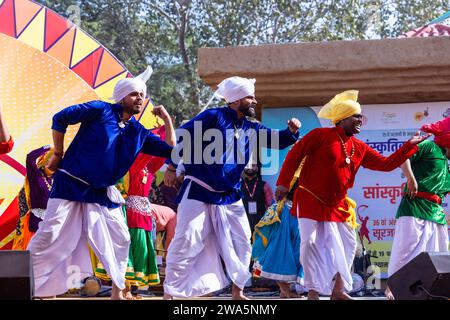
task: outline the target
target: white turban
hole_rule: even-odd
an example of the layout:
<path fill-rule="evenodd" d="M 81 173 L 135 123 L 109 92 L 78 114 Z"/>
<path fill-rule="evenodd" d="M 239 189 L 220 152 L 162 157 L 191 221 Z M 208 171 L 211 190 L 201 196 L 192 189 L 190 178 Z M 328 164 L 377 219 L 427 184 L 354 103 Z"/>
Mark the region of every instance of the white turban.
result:
<path fill-rule="evenodd" d="M 218 89 L 215 94 L 217 96 L 225 99 L 229 103 L 231 103 L 246 97 L 249 96 L 254 96 L 255 92 L 255 85 L 256 79 L 249 79 L 236 76 L 224 79 L 218 86 Z"/>
<path fill-rule="evenodd" d="M 133 78 L 127 78 L 119 80 L 115 86 L 112 99 L 117 103 L 118 103 L 129 94 L 133 92 L 138 92 L 146 94 L 147 89 L 146 84 L 147 80 L 151 77 L 153 70 L 151 66 L 148 66 L 144 72 L 137 76 Z"/>

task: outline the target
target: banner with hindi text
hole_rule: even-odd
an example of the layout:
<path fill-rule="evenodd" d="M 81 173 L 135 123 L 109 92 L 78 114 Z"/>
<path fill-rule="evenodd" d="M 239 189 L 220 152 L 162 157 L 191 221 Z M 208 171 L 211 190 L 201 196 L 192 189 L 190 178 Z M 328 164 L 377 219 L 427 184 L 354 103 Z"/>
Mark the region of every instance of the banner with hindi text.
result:
<path fill-rule="evenodd" d="M 403 188 L 406 180 L 399 168 L 389 172 L 379 172 L 361 168 L 357 174 L 353 188 L 349 190 L 349 196 L 357 202 L 357 209 L 358 234 L 365 248 L 372 255 L 371 262 L 380 268 L 382 278 L 387 278 L 387 270 L 393 238 L 395 233 L 395 215 L 402 196 Z M 356 137 L 365 142 L 384 156 L 389 156 L 418 131 L 422 125 L 450 116 L 450 102 L 431 102 L 429 103 L 395 104 L 375 105 L 362 105 L 362 112 L 364 117 L 362 131 Z M 262 113 L 262 122 L 266 125 L 273 128 L 284 128 L 287 119 L 293 116 L 298 117 L 302 123 L 301 136 L 305 134 L 314 128 L 331 126 L 330 121 L 316 118 L 321 107 L 293 107 L 288 108 L 264 109 Z M 275 189 L 277 175 L 264 175 L 264 165 L 263 167 L 263 178 Z M 442 205 L 446 211 L 447 222 L 450 222 L 450 218 L 448 210 L 448 197 Z M 287 151 L 282 151 L 280 155 L 280 169 Z"/>

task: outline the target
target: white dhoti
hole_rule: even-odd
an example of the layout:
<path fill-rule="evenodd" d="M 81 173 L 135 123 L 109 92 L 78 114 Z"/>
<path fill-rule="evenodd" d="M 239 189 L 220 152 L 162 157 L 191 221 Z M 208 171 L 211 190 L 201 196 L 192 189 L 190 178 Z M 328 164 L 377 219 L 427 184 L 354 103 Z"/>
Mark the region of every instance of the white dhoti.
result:
<path fill-rule="evenodd" d="M 417 256 L 423 252 L 448 252 L 449 242 L 448 226 L 410 216 L 403 216 L 396 220 L 395 232 L 388 269 L 388 276 L 392 275 Z"/>
<path fill-rule="evenodd" d="M 203 295 L 225 288 L 229 283 L 222 266 L 221 259 L 222 258 L 228 276 L 234 284 L 243 289 L 245 284 L 251 276 L 249 269 L 251 254 L 251 246 L 250 241 L 251 233 L 250 228 L 242 200 L 229 205 L 217 205 L 209 204 L 187 198 L 189 191 L 189 185 L 178 207 L 177 224 L 174 237 L 169 248 L 166 261 L 166 277 L 164 283 L 164 292 L 175 297 L 190 297 Z"/>
<path fill-rule="evenodd" d="M 354 230 L 347 222 L 319 222 L 311 219 L 303 218 L 299 218 L 300 244 L 300 261 L 304 270 L 304 286 L 309 290 L 313 290 L 325 295 L 331 295 L 334 284 L 333 279 L 338 272 L 343 280 L 345 290 L 351 291 L 353 282 L 351 272 L 351 268 L 354 259 L 356 248 L 356 235 Z"/>
<path fill-rule="evenodd" d="M 98 204 L 77 202 L 61 199 L 49 199 L 44 219 L 35 235 L 30 242 L 27 250 L 31 250 L 35 284 L 35 296 L 51 296 L 65 293 L 69 289 L 77 287 L 79 281 L 93 273 L 88 247 L 90 245 L 110 276 L 114 284 L 121 289 L 125 289 L 125 274 L 127 265 L 130 237 L 121 208 L 109 209 Z"/>

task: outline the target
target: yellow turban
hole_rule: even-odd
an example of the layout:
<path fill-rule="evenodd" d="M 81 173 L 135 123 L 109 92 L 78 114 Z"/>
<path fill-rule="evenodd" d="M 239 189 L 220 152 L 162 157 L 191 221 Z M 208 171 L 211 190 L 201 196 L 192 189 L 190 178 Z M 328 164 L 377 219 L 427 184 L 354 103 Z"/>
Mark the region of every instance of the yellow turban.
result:
<path fill-rule="evenodd" d="M 333 125 L 334 124 L 355 114 L 361 114 L 361 105 L 357 102 L 358 94 L 358 90 L 348 90 L 336 95 L 333 99 L 322 107 L 318 114 L 318 118 L 329 119 L 332 121 Z"/>

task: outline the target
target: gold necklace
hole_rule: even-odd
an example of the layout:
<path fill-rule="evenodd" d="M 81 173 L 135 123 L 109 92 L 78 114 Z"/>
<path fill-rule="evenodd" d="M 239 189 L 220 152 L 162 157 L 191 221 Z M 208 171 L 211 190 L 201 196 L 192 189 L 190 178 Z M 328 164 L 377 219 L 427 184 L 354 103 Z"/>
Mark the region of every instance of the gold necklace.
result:
<path fill-rule="evenodd" d="M 345 162 L 349 165 L 351 162 L 351 158 L 353 157 L 355 149 L 354 146 L 353 142 L 350 137 L 350 139 L 352 143 L 352 146 L 351 153 L 352 154 L 348 155 L 346 145 L 343 140 L 337 132 L 337 134 L 341 142 L 344 152 L 344 153 L 346 157 Z"/>

